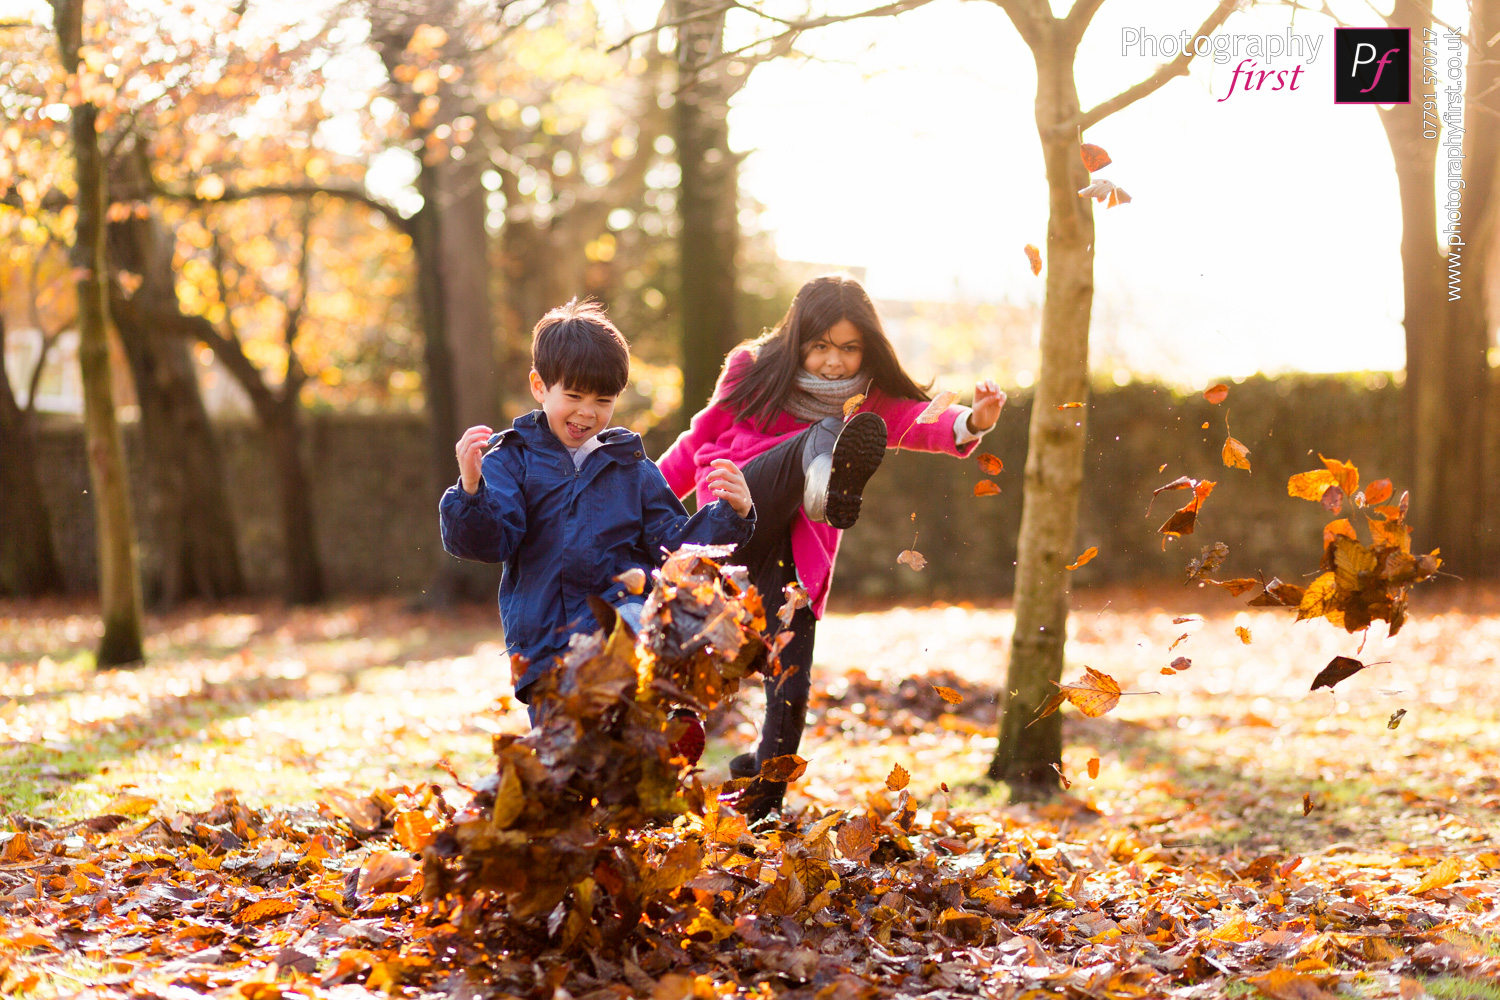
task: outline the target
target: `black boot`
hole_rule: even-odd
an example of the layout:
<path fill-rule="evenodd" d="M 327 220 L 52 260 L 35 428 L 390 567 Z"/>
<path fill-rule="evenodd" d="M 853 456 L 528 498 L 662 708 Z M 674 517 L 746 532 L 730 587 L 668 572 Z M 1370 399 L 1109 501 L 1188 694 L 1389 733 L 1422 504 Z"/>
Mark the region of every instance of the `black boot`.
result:
<path fill-rule="evenodd" d="M 888 437 L 887 425 L 878 414 L 865 412 L 857 414 L 845 424 L 835 416 L 819 422 L 808 436 L 804 451 L 804 510 L 812 521 L 825 521 L 835 528 L 846 529 L 856 523 L 860 510 L 863 489 L 884 458 Z"/>

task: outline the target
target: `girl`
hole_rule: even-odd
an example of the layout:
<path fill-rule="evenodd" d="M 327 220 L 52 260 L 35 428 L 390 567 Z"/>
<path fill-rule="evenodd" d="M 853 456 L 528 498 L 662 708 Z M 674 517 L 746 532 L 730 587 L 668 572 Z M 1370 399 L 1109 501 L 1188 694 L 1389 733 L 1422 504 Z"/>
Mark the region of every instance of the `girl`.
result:
<path fill-rule="evenodd" d="M 773 632 L 781 624 L 774 615 L 785 587 L 800 581 L 810 600 L 791 617 L 792 637 L 781 653 L 781 674 L 766 680 L 767 712 L 757 753 L 740 755 L 731 762 L 732 777 L 756 776 L 765 760 L 797 751 L 805 723 L 816 621 L 824 612 L 841 532 L 857 520 L 863 487 L 879 465 L 887 445 L 967 457 L 995 423 L 1006 397 L 991 380 L 976 384 L 973 408 L 949 405 L 934 422 L 916 423 L 930 397 L 900 366 L 869 296 L 854 279 L 827 275 L 804 284 L 776 329 L 731 351 L 711 401 L 657 463 L 673 492 L 682 497 L 696 486 L 700 506 L 716 499 L 710 492 L 714 461 L 727 458 L 742 467 L 758 512 L 753 536 L 735 552 L 765 600 Z M 786 784 L 755 781 L 740 800 L 740 810 L 755 821 L 780 805 Z M 860 396 L 852 417 L 845 421 L 845 405 Z"/>

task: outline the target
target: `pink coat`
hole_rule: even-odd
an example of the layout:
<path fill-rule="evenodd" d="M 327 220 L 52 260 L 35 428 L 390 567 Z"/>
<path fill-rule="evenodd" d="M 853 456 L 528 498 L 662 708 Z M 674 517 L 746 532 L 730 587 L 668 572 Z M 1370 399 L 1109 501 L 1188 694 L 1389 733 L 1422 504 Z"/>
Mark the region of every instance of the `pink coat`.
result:
<path fill-rule="evenodd" d="M 707 489 L 706 477 L 715 459 L 727 458 L 740 466 L 805 429 L 809 424 L 783 412 L 763 431 L 751 420 L 740 419 L 721 402 L 736 382 L 743 377 L 753 360 L 747 350 L 739 349 L 732 353 L 709 405 L 694 416 L 689 427 L 657 461 L 671 491 L 683 498 L 696 487 L 700 507 L 716 499 Z M 916 451 L 937 452 L 966 457 L 975 451 L 977 440 L 960 447 L 955 444 L 954 425 L 964 408 L 951 405 L 934 423 L 916 424 L 916 419 L 929 404 L 922 401 L 894 399 L 871 387 L 859 410 L 877 413 L 885 420 L 889 431 L 889 446 Z M 842 531 L 823 523 L 814 523 L 800 509 L 791 529 L 791 546 L 799 577 L 810 593 L 812 610 L 819 619 L 823 615 Z M 767 595 L 768 609 L 780 602 L 776 595 Z"/>

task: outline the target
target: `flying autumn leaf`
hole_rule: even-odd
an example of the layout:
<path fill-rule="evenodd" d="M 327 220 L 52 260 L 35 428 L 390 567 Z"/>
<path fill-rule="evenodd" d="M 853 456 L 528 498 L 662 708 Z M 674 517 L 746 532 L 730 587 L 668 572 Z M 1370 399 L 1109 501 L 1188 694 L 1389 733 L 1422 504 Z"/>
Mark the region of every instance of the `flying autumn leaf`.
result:
<path fill-rule="evenodd" d="M 1251 630 L 1243 626 L 1236 626 L 1235 633 L 1243 644 L 1248 645 L 1252 643 L 1252 637 Z"/>
<path fill-rule="evenodd" d="M 1190 668 L 1192 664 L 1191 659 L 1180 655 L 1171 662 L 1170 667 L 1174 670 L 1179 672 L 1184 671 Z"/>
<path fill-rule="evenodd" d="M 794 581 L 783 587 L 784 599 L 782 606 L 778 611 L 778 618 L 783 626 L 790 626 L 795 612 L 809 603 L 810 595 L 804 586 L 800 582 Z"/>
<path fill-rule="evenodd" d="M 907 565 L 915 571 L 921 571 L 927 565 L 927 561 L 923 555 L 918 551 L 914 549 L 908 549 L 901 552 L 896 559 L 897 563 Z"/>
<path fill-rule="evenodd" d="M 1390 730 L 1395 730 L 1400 724 L 1407 711 L 1406 709 L 1402 708 L 1395 711 L 1388 720 L 1387 727 Z"/>
<path fill-rule="evenodd" d="M 1304 793 L 1303 804 L 1302 803 L 1304 817 L 1310 814 L 1315 807 L 1310 793 Z"/>
<path fill-rule="evenodd" d="M 1087 717 L 1099 717 L 1117 706 L 1121 693 L 1119 685 L 1111 676 L 1086 666 L 1086 674 L 1075 682 L 1068 684 L 1058 684 L 1059 692 L 1051 697 L 1032 722 L 1056 712 L 1064 701 L 1072 702 Z"/>
<path fill-rule="evenodd" d="M 1052 762 L 1050 766 L 1058 775 L 1064 790 L 1071 789 L 1072 781 L 1066 775 L 1062 769 L 1061 765 L 1056 762 Z"/>
<path fill-rule="evenodd" d="M 1157 531 L 1164 536 L 1177 537 L 1193 533 L 1196 527 L 1196 518 L 1206 500 L 1217 484 L 1213 481 L 1198 481 L 1183 477 L 1153 492 L 1153 501 L 1156 494 L 1169 489 L 1191 488 L 1194 494 L 1193 500 L 1177 510 Z M 1163 548 L 1167 544 L 1164 537 Z"/>
<path fill-rule="evenodd" d="M 1072 564 L 1065 566 L 1065 570 L 1075 570 L 1091 561 L 1096 556 L 1098 551 L 1097 547 L 1091 546 L 1078 556 Z"/>
<path fill-rule="evenodd" d="M 1323 493 L 1320 499 L 1321 505 L 1331 513 L 1336 514 L 1340 513 L 1345 499 L 1345 494 L 1341 487 L 1335 484 L 1327 488 Z"/>
<path fill-rule="evenodd" d="M 999 495 L 1002 491 L 999 485 L 989 480 L 981 480 L 974 485 L 973 490 L 973 495 L 978 497 Z"/>
<path fill-rule="evenodd" d="M 1216 542 L 1211 545 L 1202 547 L 1199 555 L 1190 561 L 1186 569 L 1187 573 L 1187 583 L 1216 570 L 1220 567 L 1229 554 L 1229 547 L 1224 542 Z"/>
<path fill-rule="evenodd" d="M 1173 642 L 1169 648 L 1169 653 L 1184 641 L 1190 637 L 1190 633 L 1183 633 Z"/>
<path fill-rule="evenodd" d="M 805 773 L 808 762 L 796 754 L 788 754 L 771 758 L 765 761 L 758 776 L 764 781 L 781 783 L 795 781 Z"/>
<path fill-rule="evenodd" d="M 1112 162 L 1111 157 L 1103 148 L 1095 144 L 1083 143 L 1080 147 L 1080 155 L 1086 169 L 1091 173 L 1098 171 Z"/>
<path fill-rule="evenodd" d="M 634 567 L 612 578 L 626 587 L 626 591 L 633 595 L 640 595 L 644 592 L 647 582 L 646 572 L 641 567 Z"/>
<path fill-rule="evenodd" d="M 1056 409 L 1060 410 L 1076 408 L 1080 408 L 1085 405 L 1083 402 L 1071 401 L 1056 405 Z"/>
<path fill-rule="evenodd" d="M 1094 757 L 1087 762 L 1087 772 L 1091 779 L 1097 779 L 1100 769 L 1100 758 Z"/>
<path fill-rule="evenodd" d="M 1236 578 L 1223 581 L 1207 579 L 1204 582 L 1227 590 L 1231 596 L 1237 596 L 1260 585 L 1260 581 L 1254 578 Z"/>
<path fill-rule="evenodd" d="M 1367 485 L 1363 492 L 1365 504 L 1373 505 L 1382 504 L 1391 497 L 1393 489 L 1391 480 L 1387 478 L 1374 481 Z"/>
<path fill-rule="evenodd" d="M 1274 576 L 1271 581 L 1265 584 L 1263 592 L 1248 604 L 1253 607 L 1269 607 L 1284 606 L 1299 607 L 1304 596 L 1304 589 L 1294 584 L 1284 583 Z"/>
<path fill-rule="evenodd" d="M 941 391 L 932 399 L 915 421 L 918 424 L 926 424 L 935 423 L 942 415 L 948 407 L 958 399 L 958 393 L 950 391 Z"/>
<path fill-rule="evenodd" d="M 1042 259 L 1040 249 L 1033 244 L 1028 244 L 1023 248 L 1029 262 L 1031 271 L 1034 275 L 1039 275 L 1042 269 Z"/>
<path fill-rule="evenodd" d="M 1226 467 L 1243 469 L 1247 471 L 1251 470 L 1249 458 L 1250 451 L 1245 445 L 1230 435 L 1226 440 L 1221 451 L 1221 459 Z"/>
<path fill-rule="evenodd" d="M 1195 616 L 1180 616 L 1172 619 L 1172 624 L 1180 624 L 1197 621 L 1202 621 L 1202 618 Z"/>
<path fill-rule="evenodd" d="M 1106 179 L 1096 179 L 1089 185 L 1078 192 L 1080 197 L 1091 197 L 1098 202 L 1105 203 L 1107 208 L 1112 208 L 1117 205 L 1129 203 L 1132 199 L 1125 190 L 1113 182 Z"/>
<path fill-rule="evenodd" d="M 1226 399 L 1229 392 L 1229 387 L 1225 384 L 1220 383 L 1212 386 L 1203 392 L 1203 398 L 1212 404 L 1220 404 Z"/>
<path fill-rule="evenodd" d="M 1310 690 L 1316 690 L 1321 687 L 1333 688 L 1336 684 L 1345 679 L 1364 669 L 1367 665 L 1356 659 L 1345 656 L 1335 656 L 1318 674 L 1314 679 Z"/>
<path fill-rule="evenodd" d="M 1003 463 L 1001 459 L 989 453 L 980 453 L 975 457 L 982 471 L 987 475 L 993 476 L 1000 474 L 1003 469 Z"/>
<path fill-rule="evenodd" d="M 944 701 L 950 704 L 957 705 L 962 703 L 964 699 L 963 695 L 954 689 L 949 687 L 933 685 L 934 689 Z"/>
<path fill-rule="evenodd" d="M 850 418 L 867 398 L 865 394 L 857 394 L 848 398 L 843 405 L 843 415 L 846 420 Z"/>
<path fill-rule="evenodd" d="M 900 791 L 908 785 L 911 774 L 899 764 L 894 765 L 885 782 L 886 787 L 892 791 Z"/>

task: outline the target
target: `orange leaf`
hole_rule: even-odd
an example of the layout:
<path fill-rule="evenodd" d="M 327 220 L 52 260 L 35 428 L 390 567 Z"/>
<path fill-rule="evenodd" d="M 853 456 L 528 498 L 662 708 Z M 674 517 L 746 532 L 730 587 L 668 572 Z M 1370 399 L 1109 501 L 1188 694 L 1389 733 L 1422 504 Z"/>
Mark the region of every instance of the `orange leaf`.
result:
<path fill-rule="evenodd" d="M 1085 143 L 1080 146 L 1081 158 L 1087 170 L 1091 173 L 1098 171 L 1112 162 L 1111 157 L 1101 146 Z"/>
<path fill-rule="evenodd" d="M 1393 489 L 1391 480 L 1387 478 L 1374 481 L 1364 489 L 1365 503 L 1374 505 L 1383 503 L 1392 496 Z"/>
<path fill-rule="evenodd" d="M 1359 477 L 1357 467 L 1349 463 L 1339 460 L 1329 459 L 1319 454 L 1319 458 L 1324 464 L 1326 469 L 1334 475 L 1336 484 L 1341 488 L 1346 496 L 1351 496 L 1358 491 Z"/>
<path fill-rule="evenodd" d="M 999 485 L 989 480 L 983 480 L 976 483 L 973 489 L 974 496 L 978 497 L 999 495 L 1001 492 Z"/>
<path fill-rule="evenodd" d="M 1087 763 L 1087 771 L 1091 779 L 1097 779 L 1100 768 L 1100 759 L 1096 757 L 1090 759 Z"/>
<path fill-rule="evenodd" d="M 905 768 L 896 763 L 888 776 L 885 783 L 887 788 L 892 791 L 899 791 L 907 786 L 910 778 L 910 774 Z"/>
<path fill-rule="evenodd" d="M 1237 626 L 1234 631 L 1243 644 L 1251 644 L 1252 639 L 1251 630 L 1243 626 Z"/>
<path fill-rule="evenodd" d="M 848 859 L 860 864 L 866 863 L 875 849 L 874 828 L 866 817 L 860 816 L 847 823 L 839 830 L 836 840 L 839 851 Z"/>
<path fill-rule="evenodd" d="M 998 475 L 1003 469 L 1003 463 L 1001 459 L 989 453 L 980 453 L 977 457 L 977 461 L 982 471 L 987 475 Z"/>
<path fill-rule="evenodd" d="M 962 694 L 951 688 L 937 685 L 933 685 L 934 689 L 944 701 L 950 704 L 957 705 L 962 703 L 964 699 Z"/>
<path fill-rule="evenodd" d="M 1060 410 L 1083 407 L 1085 404 L 1081 402 L 1066 402 L 1056 406 L 1056 409 Z"/>
<path fill-rule="evenodd" d="M 1221 403 L 1226 399 L 1229 392 L 1229 387 L 1221 382 L 1210 387 L 1201 395 L 1209 402 L 1216 405 Z"/>
<path fill-rule="evenodd" d="M 1225 589 L 1233 596 L 1237 596 L 1259 585 L 1260 581 L 1253 578 L 1238 578 L 1224 581 L 1207 579 L 1206 582 Z"/>
<path fill-rule="evenodd" d="M 1288 495 L 1294 497 L 1319 502 L 1327 488 L 1336 484 L 1337 478 L 1330 470 L 1322 469 L 1295 474 L 1288 479 Z"/>
<path fill-rule="evenodd" d="M 1111 676 L 1086 666 L 1086 675 L 1072 684 L 1059 684 L 1060 693 L 1086 716 L 1097 717 L 1106 713 L 1118 704 L 1121 693 L 1119 685 Z"/>
<path fill-rule="evenodd" d="M 404 850 L 412 852 L 420 852 L 433 838 L 434 824 L 426 814 L 418 811 L 410 811 L 399 814 L 394 825 L 396 838 Z"/>
<path fill-rule="evenodd" d="M 808 761 L 795 754 L 787 754 L 768 759 L 761 767 L 760 778 L 765 781 L 778 783 L 795 781 L 805 773 Z"/>
<path fill-rule="evenodd" d="M 1074 563 L 1067 565 L 1065 569 L 1070 570 L 1074 570 L 1088 563 L 1096 556 L 1098 551 L 1097 547 L 1091 546 L 1078 556 Z"/>
<path fill-rule="evenodd" d="M 234 917 L 235 922 L 243 925 L 254 924 L 275 917 L 294 912 L 298 907 L 287 899 L 272 898 L 259 900 L 241 909 Z"/>
<path fill-rule="evenodd" d="M 1033 275 L 1039 275 L 1042 268 L 1042 260 L 1040 250 L 1034 245 L 1028 244 L 1024 247 L 1024 251 L 1030 263 L 1030 267 Z"/>
<path fill-rule="evenodd" d="M 1456 858 L 1447 858 L 1428 870 L 1418 884 L 1412 891 L 1414 895 L 1434 889 L 1444 887 L 1458 880 L 1461 874 L 1461 862 Z"/>
<path fill-rule="evenodd" d="M 1311 797 L 1310 793 L 1304 793 L 1303 804 L 1303 815 L 1307 817 L 1315 807 Z"/>
<path fill-rule="evenodd" d="M 1249 450 L 1245 445 L 1230 435 L 1222 447 L 1221 456 L 1224 466 L 1232 468 L 1240 468 L 1250 472 Z"/>
<path fill-rule="evenodd" d="M 857 394 L 848 398 L 843 405 L 843 414 L 846 420 L 850 418 L 859 407 L 866 399 L 866 394 Z"/>
<path fill-rule="evenodd" d="M 1349 520 L 1345 518 L 1341 518 L 1328 523 L 1323 530 L 1323 542 L 1325 549 L 1332 543 L 1336 537 L 1346 537 L 1357 540 L 1357 535 L 1354 528 Z"/>

